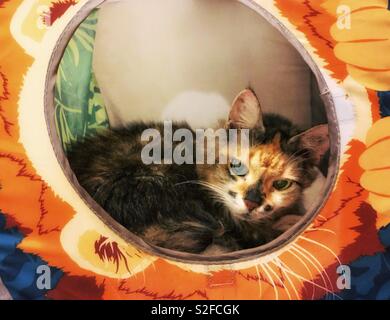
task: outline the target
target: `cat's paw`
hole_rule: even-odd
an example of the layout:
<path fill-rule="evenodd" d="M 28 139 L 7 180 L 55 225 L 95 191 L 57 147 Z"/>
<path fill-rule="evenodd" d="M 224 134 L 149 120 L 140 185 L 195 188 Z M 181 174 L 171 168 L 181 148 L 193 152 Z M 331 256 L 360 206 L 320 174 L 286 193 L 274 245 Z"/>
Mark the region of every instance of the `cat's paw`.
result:
<path fill-rule="evenodd" d="M 202 253 L 202 255 L 209 256 L 215 256 L 226 253 L 230 252 L 228 248 L 219 245 L 211 244 L 213 245 L 209 245 Z"/>
<path fill-rule="evenodd" d="M 286 215 L 281 218 L 275 223 L 272 226 L 273 229 L 277 231 L 284 232 L 288 230 L 302 219 L 302 216 L 298 215 Z"/>

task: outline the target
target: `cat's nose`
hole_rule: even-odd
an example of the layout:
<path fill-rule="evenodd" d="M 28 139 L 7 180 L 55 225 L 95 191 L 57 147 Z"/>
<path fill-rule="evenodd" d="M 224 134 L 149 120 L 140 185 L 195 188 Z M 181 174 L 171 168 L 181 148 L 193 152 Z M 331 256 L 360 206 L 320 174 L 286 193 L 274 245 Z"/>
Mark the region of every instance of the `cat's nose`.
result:
<path fill-rule="evenodd" d="M 244 202 L 248 210 L 251 211 L 258 207 L 259 205 L 258 203 L 250 200 L 244 200 Z"/>
<path fill-rule="evenodd" d="M 263 201 L 263 196 L 260 190 L 259 186 L 255 186 L 248 190 L 244 198 L 245 201 L 248 201 L 249 205 L 253 204 L 253 202 L 256 206 L 257 208 Z M 248 209 L 250 208 L 247 205 Z"/>

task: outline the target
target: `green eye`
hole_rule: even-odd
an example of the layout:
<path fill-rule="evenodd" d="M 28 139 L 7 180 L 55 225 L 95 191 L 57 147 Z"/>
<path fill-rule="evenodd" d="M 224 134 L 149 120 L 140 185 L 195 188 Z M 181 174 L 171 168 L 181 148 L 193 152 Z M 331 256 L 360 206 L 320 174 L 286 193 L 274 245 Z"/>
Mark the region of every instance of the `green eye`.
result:
<path fill-rule="evenodd" d="M 281 191 L 286 190 L 292 186 L 293 182 L 289 180 L 277 180 L 273 182 L 273 187 L 277 190 Z"/>
<path fill-rule="evenodd" d="M 236 159 L 232 159 L 229 164 L 229 170 L 231 175 L 239 176 L 243 176 L 247 175 L 248 171 L 248 169 L 240 160 Z"/>

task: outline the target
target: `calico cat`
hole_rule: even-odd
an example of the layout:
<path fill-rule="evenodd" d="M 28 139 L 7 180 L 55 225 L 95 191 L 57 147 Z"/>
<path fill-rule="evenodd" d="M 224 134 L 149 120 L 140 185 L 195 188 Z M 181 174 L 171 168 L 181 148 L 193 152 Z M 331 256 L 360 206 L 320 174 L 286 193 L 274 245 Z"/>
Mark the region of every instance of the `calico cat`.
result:
<path fill-rule="evenodd" d="M 146 143 L 141 141 L 142 131 L 153 128 L 164 134 L 162 123 L 130 123 L 127 127 L 109 130 L 96 136 L 88 137 L 83 141 L 72 145 L 68 158 L 71 166 L 80 183 L 103 208 L 116 220 L 151 244 L 180 251 L 210 255 L 258 246 L 273 240 L 296 222 L 305 212 L 303 193 L 321 175 L 317 167 L 329 148 L 327 125 L 322 125 L 302 132 L 283 117 L 271 114 L 262 115 L 260 103 L 253 91 L 248 88 L 239 94 L 234 101 L 228 118 L 224 125 L 225 130 L 234 129 L 241 133 L 249 129 L 250 144 L 239 146 L 239 152 L 233 157 L 227 153 L 228 163 L 204 164 L 144 164 L 141 158 L 141 152 Z M 173 129 L 185 128 L 191 130 L 187 123 L 175 123 Z M 223 155 L 223 149 L 218 155 Z"/>
<path fill-rule="evenodd" d="M 238 248 L 243 249 L 259 246 L 274 239 L 300 220 L 310 204 L 305 204 L 304 193 L 318 179 L 324 178 L 318 167 L 329 151 L 328 125 L 320 125 L 303 132 L 286 119 L 274 114 L 266 114 L 262 115 L 260 103 L 254 92 L 248 89 L 240 93 L 233 103 L 226 128 L 249 129 L 251 142 L 248 151 L 241 154 L 249 154 L 249 157 L 233 158 L 228 165 L 218 164 L 204 168 L 201 165 L 198 169 L 200 179 L 208 182 L 209 188 L 216 194 L 227 210 L 227 216 L 224 220 L 225 231 L 222 238 L 215 237 L 212 249 L 208 248 L 207 253 L 215 252 L 215 245 L 219 246 L 218 253 L 225 252 Z M 225 246 L 227 236 L 235 240 L 235 247 L 231 248 Z"/>

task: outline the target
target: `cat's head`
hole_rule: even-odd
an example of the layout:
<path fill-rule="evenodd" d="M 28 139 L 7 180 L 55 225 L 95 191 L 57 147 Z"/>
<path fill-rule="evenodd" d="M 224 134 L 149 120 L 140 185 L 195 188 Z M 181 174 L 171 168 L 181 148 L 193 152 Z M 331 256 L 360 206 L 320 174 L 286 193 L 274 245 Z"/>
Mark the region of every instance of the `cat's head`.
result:
<path fill-rule="evenodd" d="M 271 217 L 282 209 L 294 207 L 301 199 L 302 193 L 315 179 L 318 173 L 317 165 L 329 149 L 328 129 L 327 125 L 316 126 L 304 132 L 299 133 L 289 121 L 281 117 L 275 116 L 267 116 L 263 117 L 259 101 L 253 91 L 246 89 L 235 98 L 226 125 L 228 129 L 235 129 L 239 131 L 250 130 L 250 143 L 246 146 L 239 146 L 237 154 L 228 157 L 228 164 L 217 164 L 203 171 L 203 178 L 209 188 L 213 189 L 216 198 L 226 206 L 234 217 L 241 219 L 256 220 Z"/>

